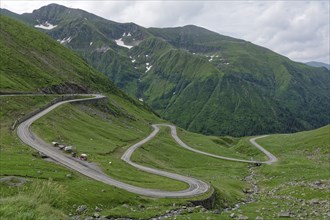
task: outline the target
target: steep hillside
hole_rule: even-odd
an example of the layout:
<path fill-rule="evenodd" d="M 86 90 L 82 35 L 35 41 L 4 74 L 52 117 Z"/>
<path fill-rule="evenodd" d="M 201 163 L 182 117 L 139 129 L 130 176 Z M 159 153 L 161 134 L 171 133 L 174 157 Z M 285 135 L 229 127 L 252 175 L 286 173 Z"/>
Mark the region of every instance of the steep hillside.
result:
<path fill-rule="evenodd" d="M 118 89 L 103 75 L 89 67 L 87 63 L 85 62 L 76 54 L 57 43 L 47 36 L 41 33 L 6 17 L 1 15 L 0 17 L 1 27 L 1 37 L 0 41 L 1 55 L 1 91 L 31 91 L 40 90 L 47 91 L 58 88 L 63 84 L 64 89 L 69 86 L 73 89 L 77 89 L 77 92 L 91 92 L 96 90 L 120 93 Z M 62 93 L 68 92 L 63 89 Z"/>
<path fill-rule="evenodd" d="M 94 104 L 81 103 L 66 104 L 55 109 L 33 124 L 31 130 L 48 143 L 55 140 L 65 144 L 73 146 L 78 153 L 87 153 L 89 162 L 96 163 L 103 172 L 120 181 L 141 187 L 170 190 L 178 190 L 187 188 L 185 184 L 174 180 L 140 171 L 121 160 L 121 156 L 127 148 L 150 134 L 150 124 L 162 122 L 141 102 L 137 102 L 122 93 L 103 75 L 91 68 L 78 56 L 71 51 L 44 34 L 23 25 L 13 20 L 1 15 L 1 50 L 6 52 L 1 54 L 1 92 L 34 92 L 40 90 L 53 93 L 60 92 L 101 92 L 110 98 Z M 200 199 L 205 197 L 182 199 L 158 199 L 139 196 L 126 191 L 88 178 L 72 170 L 44 159 L 34 150 L 24 144 L 10 128 L 16 119 L 45 105 L 58 96 L 57 94 L 37 96 L 0 96 L 0 126 L 1 134 L 0 143 L 1 147 L 0 174 L 0 215 L 5 219 L 67 219 L 74 215 L 84 219 L 90 217 L 95 213 L 110 218 L 122 218 L 147 219 L 164 214 L 167 210 L 179 208 L 193 199 Z M 240 178 L 247 172 L 246 164 L 235 164 L 229 169 L 234 171 L 235 180 L 229 180 L 222 184 L 221 193 L 225 192 L 225 185 L 231 188 L 220 198 L 227 201 L 228 206 L 244 195 L 241 189 L 246 185 Z M 229 155 L 247 157 L 233 150 L 229 150 L 215 142 L 212 146 L 219 149 Z M 212 164 L 222 167 L 226 162 L 214 159 Z M 208 174 L 200 176 L 208 182 L 214 177 Z M 202 161 L 204 167 L 209 166 L 208 159 L 205 155 Z M 190 153 L 197 161 L 201 155 Z M 86 210 L 78 211 L 80 206 L 86 206 Z M 219 198 L 216 206 L 221 206 Z M 209 147 L 205 146 L 204 151 Z M 203 169 L 198 172 L 203 173 Z"/>
<path fill-rule="evenodd" d="M 151 56 L 150 62 L 153 67 L 142 80 L 145 91 L 145 100 L 163 116 L 188 129 L 205 133 L 223 133 L 235 135 L 246 135 L 277 132 L 289 132 L 306 129 L 310 129 L 318 125 L 329 123 L 329 98 L 326 93 L 329 89 L 329 73 L 323 69 L 317 69 L 293 62 L 286 58 L 247 42 L 228 42 L 224 44 L 224 49 L 211 55 L 197 54 L 192 54 L 184 50 L 170 50 L 158 57 Z"/>
<path fill-rule="evenodd" d="M 244 41 L 222 36 L 204 29 L 193 26 L 187 26 L 180 28 L 158 29 L 149 29 L 156 37 L 150 38 L 130 50 L 136 66 L 142 65 L 148 62 L 152 68 L 141 76 L 140 96 L 164 117 L 190 130 L 211 134 L 249 135 L 254 134 L 282 132 L 290 132 L 308 129 L 329 123 L 329 99 L 328 95 L 330 73 L 323 69 L 312 68 L 302 64 L 294 62 L 269 50 Z"/>
<path fill-rule="evenodd" d="M 30 26 L 35 26 L 39 30 L 44 31 L 60 43 L 76 51 L 87 61 L 110 78 L 118 87 L 124 89 L 133 96 L 136 92 L 137 75 L 137 71 L 131 63 L 131 59 L 127 55 L 127 48 L 117 45 L 116 40 L 127 43 L 130 45 L 138 45 L 148 34 L 144 28 L 132 23 L 127 23 L 123 24 L 110 21 L 78 9 L 72 9 L 57 4 L 53 4 L 36 10 L 31 14 L 22 14 L 19 19 L 25 22 L 29 20 Z"/>
<path fill-rule="evenodd" d="M 19 18 L 25 21 L 34 21 L 30 25 L 36 26 L 39 30 L 44 31 L 58 41 L 82 55 L 89 63 L 109 77 L 117 86 L 148 104 L 163 117 L 187 129 L 208 134 L 229 134 L 237 136 L 267 133 L 290 132 L 315 128 L 329 123 L 330 100 L 328 93 L 330 86 L 330 74 L 326 69 L 309 67 L 303 64 L 294 62 L 285 57 L 246 41 L 232 38 L 192 25 L 174 28 L 144 28 L 133 23 L 122 24 L 104 19 L 83 11 L 52 4 L 39 9 L 30 14 L 24 14 Z"/>
<path fill-rule="evenodd" d="M 114 86 L 109 79 L 99 72 L 88 66 L 86 62 L 73 52 L 55 41 L 48 36 L 2 15 L 0 15 L 0 44 L 1 52 L 0 93 L 23 92 L 71 93 L 100 92 L 106 95 L 108 99 L 89 104 L 65 104 L 51 113 L 53 117 L 45 118 L 45 124 L 40 121 L 36 121 L 36 132 L 45 134 L 42 138 L 48 142 L 56 140 L 73 145 L 77 151 L 89 153 L 89 160 L 105 170 L 109 168 L 108 160 L 119 161 L 115 166 L 118 172 L 114 177 L 135 185 L 143 185 L 144 181 L 147 187 L 158 187 L 160 182 L 170 189 L 185 187 L 169 179 L 151 175 L 138 171 L 120 160 L 121 153 L 127 146 L 149 134 L 150 130 L 150 123 L 161 121 L 144 104 L 129 97 Z M 164 212 L 172 206 L 173 201 L 153 201 L 103 183 L 92 180 L 74 171 L 43 158 L 33 149 L 22 142 L 11 128 L 14 121 L 23 116 L 44 106 L 60 95 L 54 94 L 47 95 L 0 96 L 0 144 L 1 148 L 0 173 L 0 213 L 1 219 L 70 219 L 72 214 L 79 215 L 83 218 L 91 217 L 96 211 L 104 215 L 124 216 L 128 215 L 125 207 L 118 204 L 134 207 L 134 213 L 141 203 L 152 209 L 148 215 L 152 216 L 160 212 Z M 77 211 L 78 206 L 83 205 L 89 208 L 83 212 Z M 137 218 L 142 218 L 147 214 L 141 211 Z M 109 157 L 114 151 L 117 156 Z"/>
<path fill-rule="evenodd" d="M 24 25 L 5 16 L 0 15 L 0 22 L 1 26 L 0 35 L 0 48 L 2 52 L 0 62 L 0 93 L 25 92 L 36 92 L 60 94 L 65 93 L 103 93 L 120 103 L 124 104 L 125 107 L 109 102 L 108 111 L 112 111 L 118 115 L 125 115 L 132 118 L 139 117 L 146 119 L 150 119 L 155 118 L 154 114 L 148 106 L 128 96 L 120 90 L 103 74 L 90 67 L 81 57 L 65 47 L 61 45 L 46 35 Z M 129 115 L 130 110 L 140 112 L 136 115 Z"/>

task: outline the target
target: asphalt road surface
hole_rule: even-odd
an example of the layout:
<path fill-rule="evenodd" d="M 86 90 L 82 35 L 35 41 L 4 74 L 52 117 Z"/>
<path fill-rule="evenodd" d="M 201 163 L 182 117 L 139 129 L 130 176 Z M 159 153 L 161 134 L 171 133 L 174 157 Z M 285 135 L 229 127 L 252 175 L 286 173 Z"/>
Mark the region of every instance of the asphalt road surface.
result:
<path fill-rule="evenodd" d="M 176 127 L 172 125 L 164 124 L 156 124 L 152 126 L 156 129 L 154 130 L 159 130 L 159 126 L 166 126 L 171 128 L 171 134 L 172 136 L 179 145 L 191 151 L 201 154 L 221 159 L 226 160 L 239 162 L 250 163 L 264 163 L 271 164 L 277 161 L 276 157 L 261 146 L 254 141 L 257 139 L 262 138 L 267 136 L 267 135 L 255 137 L 250 139 L 250 142 L 265 154 L 269 159 L 266 161 L 248 160 L 246 160 L 231 158 L 217 155 L 201 151 L 191 147 L 186 144 L 177 136 Z"/>
<path fill-rule="evenodd" d="M 107 184 L 112 185 L 130 192 L 146 196 L 164 198 L 176 198 L 191 197 L 203 194 L 209 190 L 210 186 L 206 183 L 197 179 L 150 168 L 141 166 L 136 164 L 135 166 L 140 169 L 148 172 L 185 182 L 190 185 L 188 189 L 180 191 L 164 191 L 156 189 L 148 189 L 127 184 L 114 179 L 105 174 L 86 163 L 78 161 L 60 152 L 49 144 L 44 142 L 31 131 L 30 127 L 33 122 L 40 118 L 59 106 L 66 103 L 92 99 L 99 99 L 105 97 L 101 95 L 94 95 L 94 98 L 78 99 L 60 102 L 53 105 L 20 124 L 17 129 L 18 137 L 25 143 L 59 163 L 84 175 Z M 157 132 L 153 132 L 151 135 L 142 141 L 146 142 L 150 139 L 152 139 Z"/>
<path fill-rule="evenodd" d="M 123 154 L 122 159 L 127 163 L 141 170 L 154 174 L 166 177 L 187 183 L 189 186 L 187 189 L 179 191 L 165 191 L 158 189 L 149 189 L 135 186 L 116 180 L 105 174 L 94 166 L 87 162 L 80 161 L 62 153 L 49 144 L 44 142 L 31 131 L 30 127 L 32 123 L 59 106 L 66 103 L 83 101 L 87 100 L 104 98 L 104 95 L 92 94 L 93 98 L 86 98 L 63 101 L 55 104 L 42 111 L 29 119 L 23 122 L 18 126 L 17 131 L 18 137 L 25 143 L 40 152 L 46 155 L 50 158 L 63 165 L 84 175 L 101 182 L 141 195 L 160 198 L 179 198 L 192 197 L 203 194 L 210 190 L 210 185 L 200 180 L 193 178 L 148 167 L 143 166 L 135 163 L 130 160 L 131 156 L 137 148 L 154 138 L 159 131 L 159 126 L 167 126 L 171 128 L 171 134 L 178 144 L 188 150 L 201 154 L 222 159 L 240 162 L 252 163 L 261 162 L 257 161 L 249 161 L 219 156 L 194 149 L 185 144 L 177 135 L 175 126 L 166 124 L 159 124 L 153 125 L 154 131 L 149 136 L 132 146 Z M 277 161 L 277 158 L 254 141 L 258 138 L 261 138 L 266 136 L 251 138 L 250 142 L 258 148 L 268 156 L 269 160 L 261 163 L 266 163 L 270 164 Z"/>

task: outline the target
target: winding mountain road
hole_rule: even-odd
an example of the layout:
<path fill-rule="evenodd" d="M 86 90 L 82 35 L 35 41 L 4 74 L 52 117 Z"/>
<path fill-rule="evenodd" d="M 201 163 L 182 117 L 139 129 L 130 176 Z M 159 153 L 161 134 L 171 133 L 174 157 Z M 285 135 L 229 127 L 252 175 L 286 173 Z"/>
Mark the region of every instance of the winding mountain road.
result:
<path fill-rule="evenodd" d="M 60 152 L 49 144 L 43 141 L 32 132 L 30 126 L 34 122 L 54 109 L 63 104 L 73 102 L 78 102 L 97 99 L 103 99 L 105 96 L 97 94 L 91 94 L 92 98 L 87 98 L 68 100 L 59 102 L 49 107 L 21 123 L 17 128 L 17 135 L 24 143 L 28 145 L 51 158 L 57 162 L 86 176 L 104 183 L 141 195 L 160 198 L 180 198 L 191 197 L 203 194 L 210 190 L 210 185 L 200 180 L 194 178 L 168 172 L 140 165 L 133 162 L 130 159 L 136 149 L 152 139 L 156 136 L 160 129 L 159 126 L 167 126 L 171 128 L 171 134 L 178 144 L 188 150 L 201 154 L 221 159 L 249 163 L 265 163 L 270 164 L 276 162 L 277 158 L 254 141 L 258 138 L 266 137 L 263 136 L 250 139 L 250 142 L 263 152 L 264 152 L 269 159 L 264 162 L 243 160 L 239 159 L 224 157 L 208 153 L 192 148 L 187 145 L 177 136 L 176 127 L 172 125 L 164 124 L 158 124 L 152 125 L 154 131 L 147 137 L 129 148 L 122 156 L 122 160 L 138 169 L 154 174 L 166 177 L 187 183 L 190 186 L 186 189 L 181 191 L 166 191 L 155 189 L 149 189 L 135 186 L 115 180 L 94 167 L 87 162 L 82 162 Z"/>

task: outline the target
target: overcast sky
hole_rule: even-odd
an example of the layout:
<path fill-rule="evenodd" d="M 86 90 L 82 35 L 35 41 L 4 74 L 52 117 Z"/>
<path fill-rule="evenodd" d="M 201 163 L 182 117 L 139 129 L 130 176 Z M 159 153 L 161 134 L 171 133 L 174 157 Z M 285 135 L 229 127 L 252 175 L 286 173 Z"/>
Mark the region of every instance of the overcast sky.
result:
<path fill-rule="evenodd" d="M 198 25 L 222 34 L 250 41 L 256 44 L 269 48 L 294 60 L 303 62 L 310 61 L 317 61 L 330 63 L 329 53 L 330 11 L 329 0 L 299 1 L 295 0 L 287 1 L 228 1 L 224 0 L 220 1 L 156 1 L 93 1 L 89 0 L 81 1 L 36 1 L 0 0 L 1 8 L 5 8 L 14 12 L 19 13 L 30 12 L 43 6 L 52 3 L 57 3 L 69 7 L 82 9 L 113 21 L 122 22 L 133 22 L 146 27 L 171 27 L 192 24 Z"/>

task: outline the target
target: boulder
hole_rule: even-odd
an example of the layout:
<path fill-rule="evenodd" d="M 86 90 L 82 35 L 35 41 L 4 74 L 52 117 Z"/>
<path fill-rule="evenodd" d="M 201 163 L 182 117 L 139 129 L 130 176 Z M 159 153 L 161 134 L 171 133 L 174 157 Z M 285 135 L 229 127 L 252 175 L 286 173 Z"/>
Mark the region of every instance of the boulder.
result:
<path fill-rule="evenodd" d="M 236 219 L 239 220 L 248 220 L 248 217 L 243 215 L 241 215 Z"/>
<path fill-rule="evenodd" d="M 103 210 L 97 206 L 95 208 L 96 213 L 97 212 L 101 212 Z"/>
<path fill-rule="evenodd" d="M 99 218 L 100 217 L 100 213 L 96 212 L 93 214 L 94 219 L 95 218 Z"/>
<path fill-rule="evenodd" d="M 80 214 L 84 212 L 86 209 L 87 211 L 87 206 L 85 205 L 81 205 L 77 207 L 79 208 L 76 209 L 76 212 Z"/>
<path fill-rule="evenodd" d="M 320 204 L 320 201 L 317 199 L 312 199 L 311 201 L 310 199 L 310 204 L 316 205 L 314 204 Z"/>
<path fill-rule="evenodd" d="M 283 218 L 289 218 L 290 216 L 290 212 L 286 211 L 280 211 L 282 212 L 278 213 L 278 217 Z"/>

